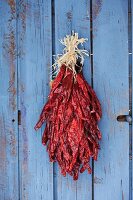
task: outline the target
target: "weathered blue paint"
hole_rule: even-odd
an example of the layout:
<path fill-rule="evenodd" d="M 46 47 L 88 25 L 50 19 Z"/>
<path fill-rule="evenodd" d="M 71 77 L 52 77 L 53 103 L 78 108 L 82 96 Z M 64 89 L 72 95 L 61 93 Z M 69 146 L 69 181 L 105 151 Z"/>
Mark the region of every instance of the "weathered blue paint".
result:
<path fill-rule="evenodd" d="M 17 80 L 16 45 L 16 1 L 8 2 L 2 1 L 0 5 L 0 17 L 1 21 L 0 30 L 0 84 L 0 140 L 0 200 L 7 199 L 18 199 L 18 160 L 18 142 L 17 119 Z"/>
<path fill-rule="evenodd" d="M 55 54 L 61 53 L 63 48 L 62 44 L 59 43 L 59 39 L 63 38 L 67 34 L 71 34 L 72 30 L 79 33 L 79 37 L 84 37 L 89 39 L 90 35 L 90 12 L 89 1 L 83 0 L 77 1 L 75 4 L 75 1 L 70 1 L 72 0 L 66 2 L 65 0 L 57 0 L 59 1 L 55 1 Z M 91 175 L 89 176 L 87 172 L 79 176 L 79 180 L 76 182 L 72 181 L 74 180 L 68 174 L 66 178 L 64 178 L 61 174 L 56 164 L 55 171 L 56 169 L 56 182 L 55 186 L 56 194 L 56 199 L 61 200 L 66 199 L 64 200 L 74 199 L 72 200 L 76 200 L 85 199 L 83 200 L 91 199 Z M 89 64 L 89 60 L 90 59 L 86 58 L 84 69 L 84 72 L 86 77 L 89 82 L 90 80 L 90 75 L 91 73 Z M 90 48 L 89 44 L 90 45 L 89 41 L 85 44 L 85 47 L 88 51 Z"/>
<path fill-rule="evenodd" d="M 128 114 L 129 105 L 128 74 L 128 34 L 127 30 L 128 26 L 128 2 L 119 0 L 117 1 L 108 1 L 101 2 L 101 9 L 97 16 L 94 20 L 93 25 L 94 33 L 93 31 L 94 40 L 93 38 L 94 62 L 94 88 L 98 95 L 101 101 L 103 110 L 103 116 L 100 125 L 101 131 L 102 129 L 103 138 L 101 142 L 101 150 L 99 154 L 98 162 L 95 163 L 94 172 L 94 194 L 95 200 L 104 199 L 110 200 L 115 199 L 129 199 L 129 131 L 129 127 L 128 123 L 121 123 L 116 120 L 117 116 L 121 114 Z M 98 6 L 99 1 L 95 0 L 97 1 L 93 1 L 93 9 L 95 9 L 96 5 Z"/>
<path fill-rule="evenodd" d="M 19 185 L 18 184 L 18 133 L 17 128 L 18 130 L 17 119 L 17 77 L 16 42 L 16 0 L 12 1 L 2 1 L 0 7 L 0 17 L 1 21 L 0 32 L 0 86 L 0 200 L 7 199 L 18 199 L 18 189 Z"/>
<path fill-rule="evenodd" d="M 132 0 L 129 0 L 128 3 L 128 55 L 129 53 L 128 57 L 129 73 L 129 114 L 132 118 L 133 117 L 132 112 L 133 99 L 132 94 L 133 94 L 132 91 L 132 74 L 133 72 L 132 67 L 133 69 L 132 64 L 132 49 L 133 43 L 132 45 L 133 41 L 132 37 L 133 29 L 132 31 L 133 27 L 132 23 L 133 19 L 132 8 L 133 7 Z M 132 157 L 133 151 L 132 153 L 133 141 L 133 137 L 132 133 L 133 133 L 132 127 L 132 123 L 130 123 L 129 126 L 129 199 L 132 199 L 133 195 L 133 188 L 132 190 L 133 186 L 133 170 Z"/>
<path fill-rule="evenodd" d="M 128 114 L 129 105 L 128 58 L 128 2 L 121 0 L 104 1 L 100 0 L 80 0 L 76 1 L 72 0 L 53 0 L 49 1 L 43 0 L 9 0 L 1 2 L 0 9 L 1 26 L 0 31 L 0 53 L 1 57 L 0 62 L 0 98 L 1 102 L 0 111 L 0 200 L 42 200 L 112 200 L 129 199 L 129 127 L 128 123 L 121 123 L 116 120 L 117 116 L 121 114 Z M 103 112 L 103 117 L 99 125 L 103 135 L 103 139 L 100 143 L 101 147 L 98 158 L 98 161 L 94 163 L 94 177 L 86 172 L 80 175 L 78 181 L 74 182 L 70 176 L 64 177 L 61 175 L 57 163 L 50 163 L 46 149 L 41 143 L 41 139 L 44 128 L 36 133 L 34 130 L 34 126 L 37 121 L 43 105 L 46 102 L 49 91 L 49 82 L 51 78 L 50 71 L 50 67 L 52 64 L 52 53 L 56 54 L 62 52 L 62 46 L 58 41 L 67 34 L 70 34 L 72 30 L 79 33 L 79 37 L 88 37 L 88 42 L 84 45 L 88 51 L 92 46 L 93 54 L 92 59 L 93 69 L 90 63 L 90 58 L 86 58 L 84 66 L 84 73 L 85 77 L 90 84 L 93 83 L 95 90 L 102 104 Z M 21 124 L 18 126 L 17 120 L 18 110 L 21 110 Z M 92 15 L 93 19 L 91 19 L 90 6 L 92 1 Z M 90 37 L 91 30 L 94 37 Z M 92 190 L 94 187 L 94 199 Z M 92 30 L 90 28 L 90 21 L 92 26 Z"/>
<path fill-rule="evenodd" d="M 19 0 L 18 3 L 19 16 L 18 27 L 18 42 L 19 56 L 18 61 L 19 77 L 18 81 L 19 89 L 19 108 L 21 112 L 22 117 L 21 124 L 19 127 L 19 145 L 20 179 L 20 199 L 24 199 L 29 200 L 33 199 L 39 200 L 43 199 L 44 200 L 53 199 L 53 167 L 51 163 L 49 163 L 48 155 L 46 151 L 46 147 L 41 144 L 41 137 L 43 133 L 43 129 L 35 133 L 34 126 L 37 121 L 43 105 L 46 102 L 49 90 L 49 77 L 50 67 L 52 63 L 52 53 L 51 24 L 51 2 L 30 0 L 28 2 Z"/>

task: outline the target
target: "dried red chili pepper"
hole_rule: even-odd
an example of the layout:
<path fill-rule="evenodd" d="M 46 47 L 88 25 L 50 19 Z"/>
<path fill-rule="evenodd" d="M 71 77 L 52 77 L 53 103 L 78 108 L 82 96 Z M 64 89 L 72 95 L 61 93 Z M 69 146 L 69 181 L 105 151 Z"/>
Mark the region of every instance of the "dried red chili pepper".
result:
<path fill-rule="evenodd" d="M 83 172 L 87 169 L 89 174 L 91 172 L 91 168 L 89 162 L 91 157 L 97 160 L 99 145 L 99 141 L 101 138 L 101 134 L 97 125 L 102 115 L 101 106 L 99 101 L 94 91 L 84 78 L 82 72 L 77 73 L 75 78 L 72 70 L 68 68 L 64 65 L 62 65 L 58 74 L 52 85 L 52 88 L 49 95 L 48 100 L 41 113 L 39 120 L 35 126 L 35 130 L 39 129 L 46 120 L 46 125 L 45 130 L 43 134 L 42 141 L 43 145 L 47 145 L 47 150 L 49 154 L 50 161 L 53 162 L 57 161 L 60 167 L 62 175 L 66 176 L 66 173 L 70 174 L 74 180 L 78 179 L 79 172 Z"/>

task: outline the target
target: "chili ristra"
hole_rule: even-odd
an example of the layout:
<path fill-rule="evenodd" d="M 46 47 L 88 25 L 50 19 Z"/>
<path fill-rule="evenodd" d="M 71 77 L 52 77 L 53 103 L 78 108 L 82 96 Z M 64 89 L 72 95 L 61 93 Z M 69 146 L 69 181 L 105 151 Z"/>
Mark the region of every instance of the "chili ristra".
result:
<path fill-rule="evenodd" d="M 40 116 L 39 120 L 35 126 L 35 130 L 39 129 L 46 120 L 46 126 L 42 138 L 42 144 L 47 145 L 47 149 L 51 163 L 57 161 L 60 167 L 62 175 L 66 176 L 67 173 L 73 176 L 74 181 L 78 179 L 79 172 L 83 172 L 88 169 L 88 173 L 91 173 L 91 168 L 89 163 L 92 156 L 96 160 L 97 160 L 99 145 L 98 141 L 101 139 L 101 134 L 98 127 L 97 123 L 100 119 L 102 115 L 101 106 L 99 101 L 94 91 L 84 78 L 82 72 L 77 73 L 75 77 L 71 69 L 68 68 L 63 64 L 60 69 L 59 73 L 53 82 L 51 90 L 49 95 L 48 100 L 43 109 Z"/>
<path fill-rule="evenodd" d="M 73 180 L 78 180 L 79 172 L 83 173 L 86 169 L 91 174 L 90 160 L 91 156 L 94 160 L 97 160 L 98 152 L 100 148 L 99 141 L 102 137 L 97 124 L 100 119 L 102 115 L 101 106 L 99 101 L 94 91 L 84 78 L 82 71 L 84 57 L 89 55 L 87 50 L 78 48 L 78 44 L 83 44 L 87 39 L 82 38 L 78 39 L 78 33 L 73 33 L 73 35 L 67 35 L 61 42 L 65 47 L 63 51 L 65 54 L 59 54 L 56 61 L 53 65 L 54 71 L 57 66 L 58 72 L 56 77 L 54 81 L 52 81 L 52 87 L 47 102 L 44 106 L 39 119 L 35 127 L 35 131 L 39 129 L 46 120 L 46 124 L 42 139 L 42 144 L 47 145 L 47 149 L 51 163 L 57 161 L 60 167 L 62 175 L 66 176 L 67 173 L 73 176 Z"/>

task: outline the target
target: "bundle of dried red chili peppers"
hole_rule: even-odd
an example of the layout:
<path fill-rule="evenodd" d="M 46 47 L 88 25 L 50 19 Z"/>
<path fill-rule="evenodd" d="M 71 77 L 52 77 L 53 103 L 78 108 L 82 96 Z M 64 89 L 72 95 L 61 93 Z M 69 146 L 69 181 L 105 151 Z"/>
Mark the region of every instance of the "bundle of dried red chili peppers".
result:
<path fill-rule="evenodd" d="M 40 128 L 46 120 L 46 125 L 44 133 L 43 132 L 42 142 L 45 146 L 47 143 L 47 148 L 51 162 L 57 161 L 60 167 L 62 175 L 66 176 L 66 173 L 70 174 L 74 180 L 78 179 L 79 172 L 83 172 L 87 169 L 89 174 L 91 172 L 91 168 L 89 164 L 90 156 L 97 160 L 99 145 L 98 140 L 101 139 L 101 134 L 97 125 L 97 123 L 100 119 L 102 114 L 100 104 L 98 99 L 94 91 L 89 84 L 88 84 L 83 76 L 81 68 L 82 65 L 76 61 L 76 65 L 74 65 L 71 69 L 71 65 L 61 64 L 58 74 L 54 81 L 53 81 L 51 90 L 49 95 L 48 100 L 43 109 L 41 113 L 40 118 L 38 122 L 35 127 L 36 130 Z M 74 69 L 75 73 L 71 70 Z"/>

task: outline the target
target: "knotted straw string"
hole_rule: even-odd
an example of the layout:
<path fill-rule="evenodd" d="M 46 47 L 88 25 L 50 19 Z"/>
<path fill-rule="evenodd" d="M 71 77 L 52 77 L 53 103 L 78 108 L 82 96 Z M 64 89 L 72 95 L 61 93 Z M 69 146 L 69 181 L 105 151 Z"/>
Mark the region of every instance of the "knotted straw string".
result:
<path fill-rule="evenodd" d="M 84 56 L 89 56 L 89 52 L 88 51 L 83 49 L 79 49 L 78 46 L 80 43 L 83 47 L 83 43 L 87 41 L 89 39 L 85 38 L 78 38 L 78 33 L 76 33 L 72 32 L 72 35 L 66 35 L 63 40 L 60 40 L 61 44 L 62 44 L 66 47 L 63 50 L 63 54 L 57 54 L 57 56 L 55 60 L 55 62 L 52 66 L 54 71 L 54 73 L 58 73 L 60 69 L 60 68 L 64 63 L 66 66 L 66 68 L 68 68 L 73 71 L 74 77 L 76 76 L 76 72 L 75 67 L 76 64 L 78 59 L 80 59 L 80 62 L 83 66 L 84 60 Z"/>

